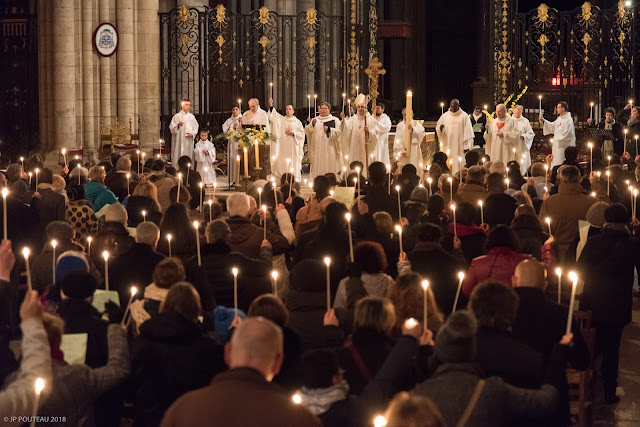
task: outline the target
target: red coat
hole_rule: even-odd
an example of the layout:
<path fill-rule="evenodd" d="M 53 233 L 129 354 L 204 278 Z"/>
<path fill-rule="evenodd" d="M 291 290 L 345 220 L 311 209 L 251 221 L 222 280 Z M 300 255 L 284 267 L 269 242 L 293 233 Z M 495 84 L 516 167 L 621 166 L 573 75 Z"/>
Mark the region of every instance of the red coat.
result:
<path fill-rule="evenodd" d="M 462 290 L 465 295 L 469 296 L 476 286 L 488 279 L 511 286 L 511 278 L 517 265 L 524 260 L 531 257 L 527 254 L 520 254 L 506 247 L 497 247 L 490 250 L 488 254 L 483 256 L 478 257 L 473 260 L 463 282 Z"/>

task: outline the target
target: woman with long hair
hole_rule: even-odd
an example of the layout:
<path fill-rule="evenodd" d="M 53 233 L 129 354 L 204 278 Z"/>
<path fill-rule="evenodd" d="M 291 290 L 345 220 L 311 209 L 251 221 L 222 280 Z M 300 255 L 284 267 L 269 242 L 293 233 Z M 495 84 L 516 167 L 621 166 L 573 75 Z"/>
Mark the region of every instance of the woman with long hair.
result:
<path fill-rule="evenodd" d="M 158 199 L 158 191 L 156 186 L 152 183 L 148 181 L 141 181 L 135 188 L 132 195 L 129 198 L 126 206 L 129 220 L 128 227 L 136 227 L 142 222 L 146 220 L 156 223 L 160 223 L 161 213 L 161 208 Z M 141 214 L 144 210 L 145 215 Z"/>
<path fill-rule="evenodd" d="M 162 218 L 159 226 L 161 235 L 157 250 L 160 254 L 169 255 L 169 244 L 171 248 L 171 256 L 179 258 L 185 264 L 193 256 L 196 251 L 196 243 L 195 230 L 189 218 L 187 211 L 186 206 L 180 203 L 173 203 L 167 210 Z M 171 236 L 169 241 L 168 235 Z"/>
<path fill-rule="evenodd" d="M 388 296 L 395 308 L 396 314 L 396 321 L 394 332 L 399 336 L 402 330 L 402 326 L 405 320 L 409 318 L 414 318 L 423 324 L 424 310 L 424 291 L 422 287 L 422 276 L 412 273 L 398 277 L 396 284 L 391 290 Z M 427 287 L 427 328 L 433 332 L 434 337 L 444 322 L 444 317 L 436 304 L 432 290 Z"/>

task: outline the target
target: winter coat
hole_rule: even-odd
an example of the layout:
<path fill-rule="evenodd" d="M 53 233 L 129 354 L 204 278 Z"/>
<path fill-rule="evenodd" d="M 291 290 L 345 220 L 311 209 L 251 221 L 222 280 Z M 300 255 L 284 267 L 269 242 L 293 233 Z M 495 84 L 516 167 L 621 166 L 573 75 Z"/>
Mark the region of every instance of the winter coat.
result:
<path fill-rule="evenodd" d="M 135 284 L 140 292 L 153 281 L 153 273 L 157 264 L 166 257 L 154 251 L 149 245 L 142 243 L 134 243 L 129 249 L 116 257 L 109 263 L 110 285 L 111 289 L 118 291 L 121 304 L 126 304 L 130 296 L 130 287 Z"/>
<path fill-rule="evenodd" d="M 361 393 L 367 384 L 376 374 L 393 348 L 393 342 L 386 334 L 366 328 L 361 328 L 354 331 L 350 338 L 350 342 L 343 348 L 339 352 L 340 365 L 345 371 L 344 377 L 349 384 L 351 393 L 356 395 Z M 365 366 L 360 366 L 355 360 L 360 357 Z M 354 355 L 354 349 L 357 354 L 357 356 Z M 366 372 L 361 369 L 364 368 Z"/>
<path fill-rule="evenodd" d="M 484 186 L 476 184 L 465 184 L 461 186 L 461 187 L 457 194 L 457 195 L 461 201 L 477 206 L 479 200 L 484 202 L 488 195 L 488 193 Z"/>
<path fill-rule="evenodd" d="M 261 244 L 264 238 L 264 231 L 263 227 L 252 223 L 248 220 L 239 216 L 235 216 L 226 220 L 231 230 L 231 234 L 228 244 L 232 252 L 238 252 L 249 258 L 259 258 Z M 281 233 L 277 223 L 270 218 L 267 218 L 267 229 L 266 238 L 271 244 L 274 255 L 280 254 L 288 250 L 290 246 L 288 241 Z"/>
<path fill-rule="evenodd" d="M 492 193 L 487 196 L 484 203 L 484 221 L 492 228 L 499 224 L 510 225 L 514 217 L 517 206 L 517 202 L 510 195 L 503 193 Z"/>
<path fill-rule="evenodd" d="M 85 197 L 92 205 L 91 207 L 94 212 L 100 211 L 104 206 L 116 203 L 118 200 L 114 193 L 110 190 L 102 183 L 91 181 L 89 181 L 84 184 Z"/>
<path fill-rule="evenodd" d="M 486 241 L 486 233 L 484 229 L 475 225 L 468 225 L 457 223 L 456 228 L 457 235 L 461 242 L 461 248 L 467 263 L 470 264 L 473 259 L 482 255 L 484 250 L 484 246 Z M 453 249 L 453 240 L 455 236 L 453 223 L 451 222 L 448 227 L 448 233 L 442 246 L 449 251 Z"/>
<path fill-rule="evenodd" d="M 158 205 L 154 200 L 144 196 L 138 196 L 134 195 L 129 197 L 126 208 L 128 215 L 128 227 L 136 227 L 145 219 L 141 212 L 146 210 L 146 220 L 156 222 L 158 223 L 162 216 L 161 212 Z"/>
<path fill-rule="evenodd" d="M 486 280 L 490 279 L 493 281 L 501 283 L 511 288 L 511 279 L 517 265 L 524 260 L 531 257 L 526 254 L 519 254 L 506 247 L 494 247 L 485 255 L 474 259 L 464 279 L 462 287 L 462 291 L 465 295 L 469 296 L 475 287 Z"/>
<path fill-rule="evenodd" d="M 549 237 L 549 235 L 543 231 L 542 227 L 538 218 L 531 215 L 518 215 L 513 220 L 511 224 L 511 228 L 516 234 L 519 240 L 518 253 L 528 254 L 540 261 L 542 259 L 541 250 L 543 245 Z"/>
<path fill-rule="evenodd" d="M 100 313 L 89 303 L 81 299 L 63 299 L 58 306 L 57 313 L 65 322 L 65 333 L 70 334 L 87 333 L 88 337 L 86 353 L 85 364 L 93 368 L 95 368 L 106 365 L 108 356 L 108 345 L 107 336 L 108 322 L 102 319 Z"/>

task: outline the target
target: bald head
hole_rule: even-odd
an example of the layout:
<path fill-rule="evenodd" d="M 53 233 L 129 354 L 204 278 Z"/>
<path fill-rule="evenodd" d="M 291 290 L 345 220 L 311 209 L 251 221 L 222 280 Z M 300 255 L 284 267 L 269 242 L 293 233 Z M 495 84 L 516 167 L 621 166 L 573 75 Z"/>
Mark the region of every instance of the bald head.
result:
<path fill-rule="evenodd" d="M 248 367 L 259 370 L 269 382 L 279 372 L 283 357 L 283 337 L 281 329 L 274 323 L 262 317 L 248 317 L 236 328 L 232 338 L 225 348 L 225 358 L 230 369 L 242 367 Z"/>
<path fill-rule="evenodd" d="M 528 259 L 519 263 L 516 267 L 512 280 L 513 287 L 534 287 L 542 290 L 546 290 L 545 273 L 543 265 L 539 262 L 533 259 Z"/>

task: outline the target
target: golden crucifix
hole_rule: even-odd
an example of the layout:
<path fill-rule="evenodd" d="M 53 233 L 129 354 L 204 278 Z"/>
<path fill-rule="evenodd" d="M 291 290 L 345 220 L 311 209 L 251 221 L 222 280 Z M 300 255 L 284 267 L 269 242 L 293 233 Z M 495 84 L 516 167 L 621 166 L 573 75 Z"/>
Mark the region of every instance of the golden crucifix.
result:
<path fill-rule="evenodd" d="M 382 64 L 375 55 L 370 58 L 369 64 L 365 72 L 369 77 L 369 94 L 372 104 L 372 115 L 375 119 L 375 112 L 376 102 L 378 95 L 378 76 L 386 74 L 386 70 L 382 68 Z M 366 165 L 367 171 L 369 164 L 369 141 L 368 134 L 365 132 L 365 145 Z M 365 124 L 366 122 L 366 116 L 365 118 Z"/>

